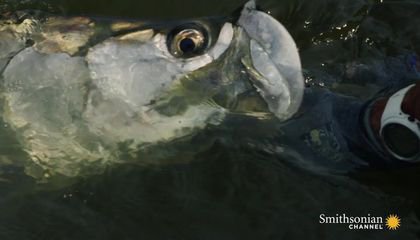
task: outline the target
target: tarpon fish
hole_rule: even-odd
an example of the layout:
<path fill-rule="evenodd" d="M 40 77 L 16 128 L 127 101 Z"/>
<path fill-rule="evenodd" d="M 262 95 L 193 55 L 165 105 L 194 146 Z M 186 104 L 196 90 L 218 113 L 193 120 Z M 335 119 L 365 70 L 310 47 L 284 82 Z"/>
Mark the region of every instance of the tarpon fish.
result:
<path fill-rule="evenodd" d="M 238 16 L 221 20 L 214 18 L 151 24 L 147 22 L 80 17 L 60 17 L 34 11 L 9 14 L 0 20 L 0 61 L 3 119 L 11 126 L 31 160 L 46 171 L 73 177 L 86 169 L 97 169 L 119 160 L 115 151 L 122 143 L 132 149 L 169 141 L 193 134 L 211 124 L 221 124 L 226 116 L 234 112 L 260 117 L 267 113 L 281 120 L 289 119 L 297 110 L 301 102 L 303 93 L 303 80 L 299 55 L 295 43 L 285 27 L 270 15 L 256 9 L 254 1 L 249 1 Z"/>

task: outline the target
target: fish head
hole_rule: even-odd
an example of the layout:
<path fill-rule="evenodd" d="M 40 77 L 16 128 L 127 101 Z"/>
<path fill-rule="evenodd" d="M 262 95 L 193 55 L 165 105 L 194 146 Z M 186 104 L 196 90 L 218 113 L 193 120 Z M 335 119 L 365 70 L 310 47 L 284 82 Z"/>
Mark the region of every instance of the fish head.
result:
<path fill-rule="evenodd" d="M 266 13 L 256 9 L 254 1 L 250 1 L 244 7 L 239 17 L 225 22 L 188 21 L 158 28 L 150 29 L 145 28 L 109 39 L 91 48 L 86 56 L 92 80 L 103 98 L 122 102 L 131 108 L 143 109 L 146 113 L 161 114 L 163 118 L 184 114 L 190 109 L 197 109 L 211 105 L 221 113 L 241 112 L 246 113 L 270 113 L 282 120 L 290 118 L 297 110 L 301 103 L 303 92 L 303 80 L 299 55 L 294 41 L 283 25 Z M 214 111 L 209 111 L 208 116 L 214 116 Z"/>
<path fill-rule="evenodd" d="M 230 113 L 257 117 L 275 117 L 281 120 L 289 119 L 297 110 L 302 100 L 303 80 L 297 47 L 287 30 L 273 17 L 256 9 L 254 1 L 249 1 L 243 8 L 240 14 L 230 18 L 215 18 L 164 23 L 104 22 L 83 17 L 70 19 L 57 17 L 51 17 L 42 21 L 26 20 L 12 31 L 11 25 L 4 25 L 0 32 L 0 37 L 18 48 L 5 48 L 2 75 L 3 95 L 5 100 L 3 117 L 16 132 L 25 150 L 33 161 L 43 168 L 69 176 L 76 175 L 91 164 L 119 162 L 122 151 L 136 152 L 134 159 L 141 158 L 139 149 L 191 135 L 211 125 L 221 124 Z M 10 40 L 15 36 L 20 36 L 16 41 Z M 103 169 L 97 165 L 94 169 Z"/>

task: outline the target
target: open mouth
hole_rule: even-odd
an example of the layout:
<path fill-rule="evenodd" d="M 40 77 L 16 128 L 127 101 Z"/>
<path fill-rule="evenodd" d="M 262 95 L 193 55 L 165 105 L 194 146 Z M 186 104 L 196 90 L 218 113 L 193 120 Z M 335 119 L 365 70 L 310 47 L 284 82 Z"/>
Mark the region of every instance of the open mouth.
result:
<path fill-rule="evenodd" d="M 302 101 L 304 85 L 304 81 L 302 76 L 300 59 L 296 45 L 293 39 L 285 28 L 275 19 L 266 13 L 256 10 L 255 1 L 249 1 L 244 7 L 237 24 L 245 31 L 249 38 L 250 57 L 242 59 L 242 63 L 250 77 L 251 82 L 257 91 L 265 101 L 270 111 L 279 119 L 285 120 L 291 117 L 298 109 Z"/>

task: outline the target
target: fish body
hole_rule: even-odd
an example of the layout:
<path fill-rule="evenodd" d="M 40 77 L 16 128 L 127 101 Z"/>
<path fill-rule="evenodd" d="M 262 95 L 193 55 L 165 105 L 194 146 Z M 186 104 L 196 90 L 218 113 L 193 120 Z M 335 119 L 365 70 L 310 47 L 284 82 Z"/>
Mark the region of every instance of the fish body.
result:
<path fill-rule="evenodd" d="M 46 16 L 36 12 L 32 14 L 25 13 L 13 20 L 1 20 L 0 25 L 0 62 L 4 120 L 14 129 L 19 140 L 32 161 L 43 170 L 68 176 L 76 176 L 95 169 L 99 171 L 109 164 L 122 161 L 117 150 L 121 145 L 137 150 L 147 146 L 174 140 L 193 134 L 211 124 L 220 124 L 227 115 L 235 111 L 244 113 L 269 112 L 281 120 L 289 119 L 298 109 L 303 95 L 303 80 L 298 52 L 293 40 L 284 27 L 268 14 L 256 10 L 254 1 L 250 1 L 244 7 L 238 19 L 226 21 L 205 19 L 159 24 L 154 24 L 138 21 L 114 21 L 84 17 L 68 17 Z M 249 96 L 253 96 L 253 104 L 244 103 Z"/>

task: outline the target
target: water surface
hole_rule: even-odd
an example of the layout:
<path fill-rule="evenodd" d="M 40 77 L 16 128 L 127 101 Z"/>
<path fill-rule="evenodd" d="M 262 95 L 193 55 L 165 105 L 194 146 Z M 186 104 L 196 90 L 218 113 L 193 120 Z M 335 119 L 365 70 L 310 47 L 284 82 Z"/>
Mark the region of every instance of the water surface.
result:
<path fill-rule="evenodd" d="M 56 179 L 48 183 L 40 183 L 23 173 L 22 167 L 26 158 L 8 125 L 0 121 L 0 239 L 175 239 L 420 239 L 420 217 L 419 167 L 401 169 L 361 171 L 348 176 L 325 176 L 303 170 L 291 164 L 299 151 L 291 146 L 289 155 L 281 155 L 253 146 L 278 145 L 274 135 L 264 126 L 255 127 L 253 122 L 244 121 L 238 129 L 224 127 L 207 130 L 182 144 L 160 149 L 163 153 L 178 149 L 172 158 L 190 158 L 189 163 L 149 167 L 125 165 L 110 169 L 104 174 L 76 179 Z M 367 99 L 373 95 L 376 89 L 365 84 L 366 79 L 351 82 L 343 76 L 348 63 L 378 60 L 411 52 L 420 52 L 420 1 L 327 0 L 313 1 L 307 0 L 259 1 L 260 6 L 284 23 L 294 37 L 300 49 L 308 87 L 327 87 L 334 91 Z M 149 19 L 177 19 L 228 15 L 242 5 L 245 1 L 233 0 L 228 1 L 184 0 L 175 2 L 166 0 L 146 1 L 120 0 L 95 1 L 79 0 L 24 1 L 2 0 L 0 4 L 1 12 L 32 8 L 67 15 L 87 15 Z M 330 215 L 345 213 L 354 216 L 398 214 L 403 220 L 401 228 L 396 231 L 349 231 L 345 225 L 319 225 L 319 215 L 323 213 Z M 197 142 L 206 143 L 205 147 L 195 152 Z"/>

